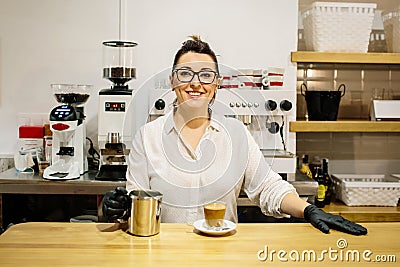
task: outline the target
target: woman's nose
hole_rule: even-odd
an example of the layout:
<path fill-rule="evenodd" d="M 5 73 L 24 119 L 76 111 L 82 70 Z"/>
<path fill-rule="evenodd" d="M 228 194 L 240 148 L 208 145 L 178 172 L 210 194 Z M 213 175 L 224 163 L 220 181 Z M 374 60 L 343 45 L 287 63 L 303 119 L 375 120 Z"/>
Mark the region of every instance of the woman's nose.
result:
<path fill-rule="evenodd" d="M 196 84 L 194 83 L 198 84 L 201 84 L 200 80 L 199 75 L 198 73 L 195 73 L 193 78 L 191 82 L 191 84 Z"/>
<path fill-rule="evenodd" d="M 192 89 L 199 90 L 201 87 L 201 82 L 197 81 L 194 81 L 194 80 L 190 82 L 190 86 Z"/>
<path fill-rule="evenodd" d="M 201 87 L 201 83 L 197 75 L 196 74 L 194 78 L 193 76 L 193 79 L 190 83 L 190 87 L 195 88 L 199 88 Z"/>

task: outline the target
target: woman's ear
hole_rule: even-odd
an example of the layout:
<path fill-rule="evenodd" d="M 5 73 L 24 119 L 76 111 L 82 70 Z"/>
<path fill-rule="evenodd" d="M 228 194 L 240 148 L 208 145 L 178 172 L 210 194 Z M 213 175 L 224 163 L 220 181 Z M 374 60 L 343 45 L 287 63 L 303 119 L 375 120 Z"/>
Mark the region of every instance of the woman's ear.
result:
<path fill-rule="evenodd" d="M 174 91 L 173 82 L 173 76 L 171 75 L 169 75 L 170 84 L 172 89 L 172 91 Z"/>
<path fill-rule="evenodd" d="M 219 89 L 222 82 L 223 77 L 220 75 L 218 75 L 216 86 L 216 89 Z"/>

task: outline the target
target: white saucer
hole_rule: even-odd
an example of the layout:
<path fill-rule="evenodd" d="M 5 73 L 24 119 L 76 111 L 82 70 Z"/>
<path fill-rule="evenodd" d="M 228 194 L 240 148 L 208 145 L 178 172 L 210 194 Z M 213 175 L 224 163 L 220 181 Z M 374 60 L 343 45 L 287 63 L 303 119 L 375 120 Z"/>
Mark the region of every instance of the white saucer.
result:
<path fill-rule="evenodd" d="M 193 223 L 194 228 L 199 231 L 209 235 L 213 235 L 217 236 L 219 235 L 223 235 L 237 228 L 235 223 L 228 220 L 224 220 L 223 223 L 222 229 L 221 230 L 217 230 L 209 229 L 206 225 L 205 219 L 201 219 Z"/>
<path fill-rule="evenodd" d="M 65 178 L 64 176 L 64 178 L 56 177 L 42 177 L 43 179 L 48 180 L 62 181 L 65 180 L 63 181 L 72 180 L 79 179 L 80 177 L 69 178 Z"/>

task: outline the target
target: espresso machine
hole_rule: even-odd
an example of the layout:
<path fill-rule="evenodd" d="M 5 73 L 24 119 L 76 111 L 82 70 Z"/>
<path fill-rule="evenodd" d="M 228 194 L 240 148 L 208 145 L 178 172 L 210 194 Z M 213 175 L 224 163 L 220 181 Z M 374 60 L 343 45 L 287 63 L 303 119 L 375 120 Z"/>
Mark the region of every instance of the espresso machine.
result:
<path fill-rule="evenodd" d="M 52 164 L 44 170 L 43 178 L 55 180 L 66 180 L 79 178 L 84 173 L 88 171 L 87 155 L 86 150 L 86 131 L 84 109 L 84 105 L 90 96 L 89 92 L 93 86 L 89 85 L 58 84 L 52 84 L 51 86 L 57 101 L 60 105 L 52 109 L 50 113 L 50 128 L 53 133 L 52 148 Z"/>
<path fill-rule="evenodd" d="M 127 83 L 132 79 L 136 78 L 136 68 L 134 62 L 134 51 L 137 43 L 125 41 L 107 41 L 103 43 L 103 78 L 108 79 L 112 83 L 111 88 L 103 89 L 99 91 L 98 128 L 98 143 L 100 151 L 100 159 L 99 170 L 95 178 L 98 180 L 126 180 L 127 158 L 129 152 L 129 147 L 131 144 L 133 132 L 128 110 L 131 103 L 133 90 L 128 87 Z"/>

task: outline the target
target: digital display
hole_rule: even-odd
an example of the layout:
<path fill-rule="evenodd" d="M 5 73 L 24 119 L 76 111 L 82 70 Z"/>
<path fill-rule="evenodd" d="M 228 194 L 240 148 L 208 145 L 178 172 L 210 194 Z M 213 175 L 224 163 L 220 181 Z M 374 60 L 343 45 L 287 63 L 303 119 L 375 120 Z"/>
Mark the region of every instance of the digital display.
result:
<path fill-rule="evenodd" d="M 125 112 L 125 102 L 105 102 L 105 111 L 120 112 Z"/>
<path fill-rule="evenodd" d="M 73 117 L 75 114 L 73 108 L 67 105 L 63 105 L 57 107 L 52 110 L 50 115 L 53 119 L 51 120 L 65 120 L 71 116 Z"/>
<path fill-rule="evenodd" d="M 56 108 L 56 111 L 61 112 L 71 111 L 71 107 L 70 107 L 66 105 L 62 105 L 64 106 L 60 106 Z"/>

